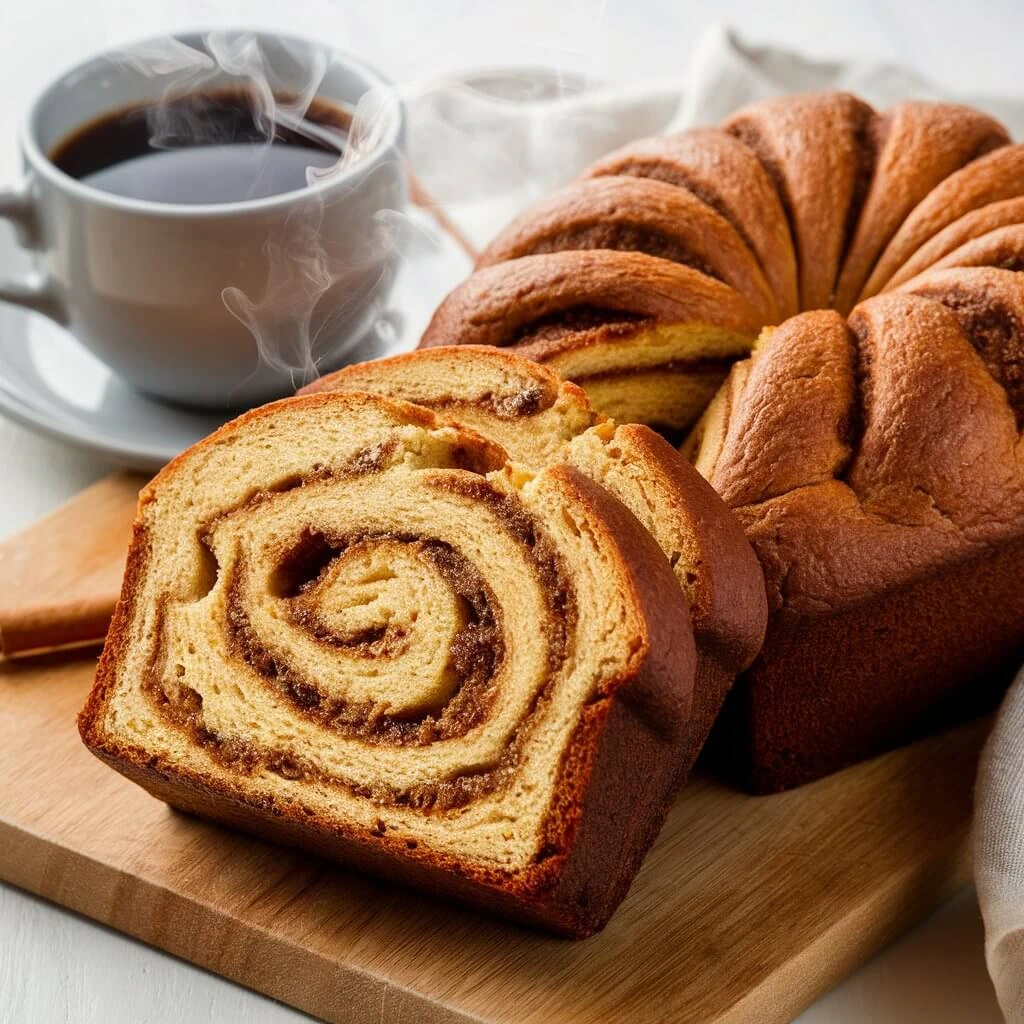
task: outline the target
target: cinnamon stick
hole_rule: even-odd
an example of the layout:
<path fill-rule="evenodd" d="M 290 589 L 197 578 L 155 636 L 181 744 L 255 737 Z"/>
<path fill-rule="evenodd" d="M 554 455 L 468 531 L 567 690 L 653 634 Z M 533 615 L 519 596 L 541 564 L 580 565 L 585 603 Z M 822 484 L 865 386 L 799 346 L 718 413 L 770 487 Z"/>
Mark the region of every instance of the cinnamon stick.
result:
<path fill-rule="evenodd" d="M 123 471 L 106 477 L 79 494 L 40 521 L 0 543 L 0 658 L 10 658 L 46 650 L 101 642 L 105 636 L 119 591 L 139 491 L 147 478 Z"/>

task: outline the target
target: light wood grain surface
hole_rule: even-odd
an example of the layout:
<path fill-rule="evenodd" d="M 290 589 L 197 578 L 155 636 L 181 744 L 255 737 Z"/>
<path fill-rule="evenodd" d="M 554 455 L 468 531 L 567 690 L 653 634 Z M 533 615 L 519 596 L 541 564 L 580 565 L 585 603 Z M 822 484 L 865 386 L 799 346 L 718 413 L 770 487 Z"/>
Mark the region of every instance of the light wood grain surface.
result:
<path fill-rule="evenodd" d="M 0 544 L 0 657 L 13 657 L 46 648 L 100 641 L 105 635 L 118 594 L 139 490 L 147 478 L 135 474 L 117 473 L 101 479 L 54 512 Z"/>
<path fill-rule="evenodd" d="M 65 655 L 5 664 L 0 680 L 0 877 L 330 1021 L 394 1020 L 584 1022 L 614 1019 L 663 1020 L 708 1024 L 785 1022 L 899 931 L 951 893 L 966 877 L 965 849 L 974 763 L 987 723 L 974 723 L 782 796 L 754 799 L 702 780 L 685 790 L 626 901 L 603 934 L 579 944 L 550 938 L 347 872 L 174 813 L 90 757 L 72 724 L 92 678 L 93 660 Z"/>

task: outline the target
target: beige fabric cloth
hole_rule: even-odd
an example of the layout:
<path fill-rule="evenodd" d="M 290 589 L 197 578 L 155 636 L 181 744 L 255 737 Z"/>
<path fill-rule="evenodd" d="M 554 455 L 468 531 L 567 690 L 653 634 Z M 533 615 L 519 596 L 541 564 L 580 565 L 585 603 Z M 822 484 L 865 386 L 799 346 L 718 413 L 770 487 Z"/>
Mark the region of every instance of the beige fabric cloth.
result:
<path fill-rule="evenodd" d="M 903 97 L 942 98 L 941 91 L 909 70 L 869 61 L 820 62 L 774 48 L 748 45 L 721 25 L 706 33 L 682 82 L 661 81 L 580 92 L 554 74 L 545 84 L 532 77 L 484 72 L 407 89 L 410 160 L 433 195 L 476 242 L 483 245 L 515 213 L 533 199 L 572 179 L 590 160 L 634 138 L 693 125 L 713 123 L 745 103 L 780 93 L 838 88 L 853 91 L 881 108 Z M 1000 1004 L 1009 1024 L 1024 1024 L 1024 671 L 1001 711 L 980 768 L 976 791 L 975 866 L 979 903 L 985 920 L 987 961 Z M 1001 117 L 1016 138 L 1024 139 L 1024 100 L 958 96 Z"/>
<path fill-rule="evenodd" d="M 974 831 L 975 881 L 986 930 L 986 958 L 1001 1008 L 1008 1024 L 1024 1023 L 1024 674 L 1023 670 L 1004 701 L 981 761 L 977 780 Z"/>

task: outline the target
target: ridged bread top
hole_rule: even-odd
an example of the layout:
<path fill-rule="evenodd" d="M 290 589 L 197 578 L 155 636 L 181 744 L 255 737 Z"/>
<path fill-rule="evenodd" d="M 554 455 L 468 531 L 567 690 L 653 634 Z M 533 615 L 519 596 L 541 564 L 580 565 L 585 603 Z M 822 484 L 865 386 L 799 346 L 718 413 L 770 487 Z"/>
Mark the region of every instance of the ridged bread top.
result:
<path fill-rule="evenodd" d="M 848 607 L 1024 535 L 1024 279 L 1016 272 L 987 268 L 935 270 L 856 307 L 847 321 L 834 311 L 804 313 L 765 333 L 751 358 L 737 365 L 686 445 L 698 468 L 739 516 L 766 572 L 770 611 L 814 615 Z"/>
<path fill-rule="evenodd" d="M 602 412 L 674 431 L 689 427 L 733 362 L 748 355 L 761 328 L 778 325 L 796 313 L 832 309 L 846 316 L 858 302 L 899 286 L 934 266 L 1015 269 L 1024 264 L 1024 147 L 1013 145 L 1004 127 L 983 112 L 962 105 L 909 100 L 881 113 L 849 93 L 831 92 L 765 100 L 735 112 L 719 128 L 700 128 L 632 143 L 598 161 L 575 182 L 525 211 L 487 246 L 473 275 L 441 304 L 420 345 L 485 344 L 513 348 L 582 385 Z"/>

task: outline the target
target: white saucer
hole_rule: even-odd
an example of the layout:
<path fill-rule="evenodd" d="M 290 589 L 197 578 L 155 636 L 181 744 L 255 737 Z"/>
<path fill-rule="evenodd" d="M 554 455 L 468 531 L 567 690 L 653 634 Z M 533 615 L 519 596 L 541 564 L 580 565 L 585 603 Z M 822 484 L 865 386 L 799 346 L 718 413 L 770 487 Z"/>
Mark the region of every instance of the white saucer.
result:
<path fill-rule="evenodd" d="M 235 414 L 185 409 L 157 402 L 127 387 L 59 325 L 43 317 L 0 302 L 0 413 L 34 430 L 111 457 L 128 468 L 154 471 Z M 393 329 L 366 339 L 354 348 L 351 362 L 413 349 L 434 309 L 447 292 L 471 270 L 468 258 L 426 213 L 413 209 L 408 213 L 417 230 L 397 277 L 388 304 L 387 319 Z M 24 275 L 29 263 L 8 231 L 0 232 L 0 275 Z"/>

